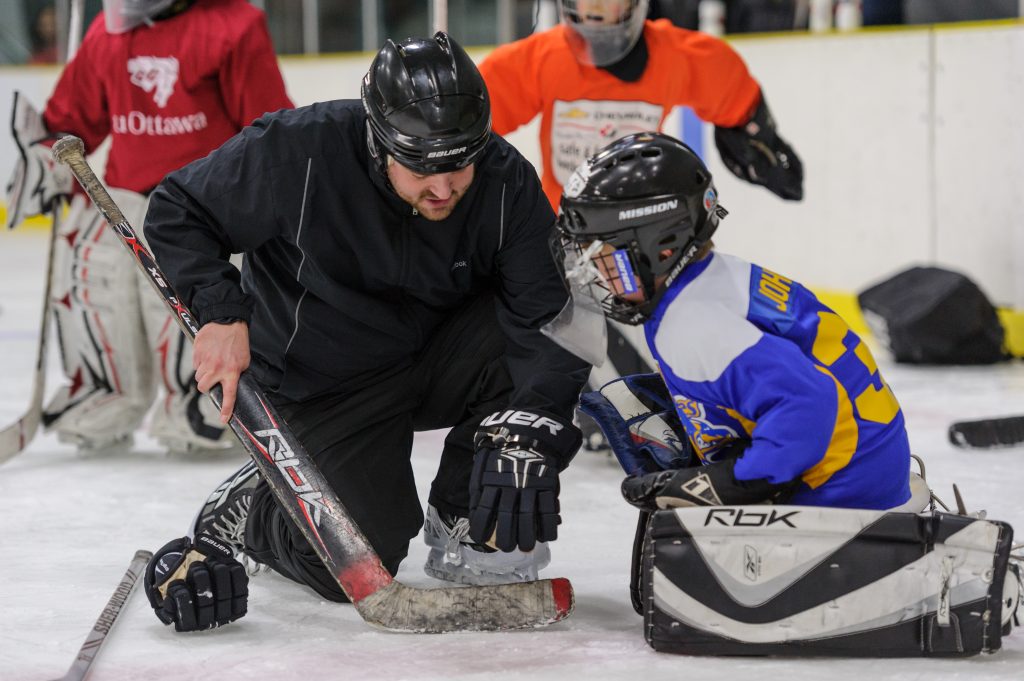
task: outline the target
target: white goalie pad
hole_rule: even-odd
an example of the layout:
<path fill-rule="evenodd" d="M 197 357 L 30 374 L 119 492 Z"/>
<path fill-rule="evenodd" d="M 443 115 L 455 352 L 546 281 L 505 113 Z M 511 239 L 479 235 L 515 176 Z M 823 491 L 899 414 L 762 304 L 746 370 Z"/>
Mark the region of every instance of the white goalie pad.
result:
<path fill-rule="evenodd" d="M 738 655 L 965 656 L 999 649 L 1017 605 L 1017 572 L 1008 566 L 1013 529 L 1005 523 L 951 514 L 919 514 L 793 506 L 736 506 L 680 509 L 655 513 L 648 527 L 643 556 L 642 598 L 648 642 L 657 650 L 689 654 Z"/>
<path fill-rule="evenodd" d="M 7 214 L 7 229 L 14 229 L 26 218 L 52 211 L 60 198 L 70 196 L 72 188 L 72 176 L 68 168 L 55 162 L 47 142 L 53 138 L 46 129 L 42 116 L 21 93 L 15 91 L 12 111 L 11 130 L 18 152 L 12 176 L 6 188 Z"/>
<path fill-rule="evenodd" d="M 63 440 L 86 450 L 101 450 L 129 442 L 132 434 L 141 424 L 159 391 L 160 397 L 153 412 L 151 434 L 171 452 L 231 449 L 236 444 L 232 435 L 219 422 L 217 411 L 195 386 L 190 343 L 184 338 L 160 297 L 153 292 L 149 280 L 141 274 L 97 210 L 77 195 L 57 241 L 53 305 L 67 381 L 45 410 L 44 421 Z M 125 190 L 110 189 L 110 194 L 131 225 L 142 226 L 148 204 L 145 196 Z"/>
<path fill-rule="evenodd" d="M 219 422 L 219 412 L 210 400 L 198 391 L 192 364 L 192 344 L 182 333 L 160 297 L 144 289 L 141 294 L 143 316 L 151 343 L 158 380 L 163 389 L 152 413 L 150 432 L 168 451 L 180 453 L 190 452 L 230 450 L 238 446 L 236 437 Z M 149 284 L 140 275 L 140 286 L 148 288 Z"/>
<path fill-rule="evenodd" d="M 60 439 L 86 449 L 100 450 L 125 441 L 140 424 L 154 397 L 151 360 L 139 310 L 139 296 L 134 265 L 98 211 L 80 195 L 76 195 L 56 241 L 52 308 L 67 382 L 46 407 L 43 420 L 48 429 L 56 430 Z M 135 193 L 112 190 L 111 194 L 129 219 L 141 218 L 146 206 L 145 198 Z"/>

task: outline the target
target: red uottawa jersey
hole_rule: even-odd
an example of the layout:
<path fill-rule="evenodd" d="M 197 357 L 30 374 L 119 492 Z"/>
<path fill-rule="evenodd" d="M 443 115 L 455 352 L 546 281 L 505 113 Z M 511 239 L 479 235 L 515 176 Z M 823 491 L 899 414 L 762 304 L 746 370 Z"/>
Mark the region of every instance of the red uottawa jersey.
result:
<path fill-rule="evenodd" d="M 571 51 L 563 25 L 496 48 L 479 66 L 490 94 L 494 131 L 503 136 L 541 114 L 540 141 L 543 164 L 542 180 L 545 193 L 557 211 L 563 185 L 580 162 L 613 141 L 631 133 L 658 130 L 674 106 L 690 106 L 701 119 L 726 128 L 745 123 L 759 99 L 760 90 L 741 58 L 726 42 L 705 34 L 675 27 L 667 20 L 647 21 L 643 32 L 649 57 L 643 74 L 636 82 L 624 82 L 607 71 L 579 63 Z"/>
<path fill-rule="evenodd" d="M 43 114 L 48 130 L 81 136 L 89 153 L 109 135 L 113 136 L 104 176 L 108 185 L 146 194 L 169 173 L 210 152 L 264 113 L 291 107 L 262 12 L 243 0 L 199 0 L 194 6 L 176 16 L 117 35 L 107 34 L 102 13 L 92 23 L 74 59 L 66 66 Z"/>

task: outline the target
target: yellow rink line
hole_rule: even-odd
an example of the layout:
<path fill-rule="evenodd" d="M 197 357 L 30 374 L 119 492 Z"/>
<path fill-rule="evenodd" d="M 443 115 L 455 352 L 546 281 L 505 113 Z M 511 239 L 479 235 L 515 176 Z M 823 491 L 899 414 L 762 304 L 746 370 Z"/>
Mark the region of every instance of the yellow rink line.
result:
<path fill-rule="evenodd" d="M 871 334 L 862 313 L 855 293 L 812 287 L 818 297 L 827 305 L 844 318 L 854 331 L 863 336 L 870 337 Z M 1015 356 L 1024 357 L 1024 311 L 1005 308 L 998 308 L 998 314 L 1006 332 L 1007 347 Z M 36 216 L 25 221 L 18 230 L 47 230 L 52 222 L 48 216 Z M 0 203 L 0 226 L 6 222 L 6 211 L 4 206 Z"/>

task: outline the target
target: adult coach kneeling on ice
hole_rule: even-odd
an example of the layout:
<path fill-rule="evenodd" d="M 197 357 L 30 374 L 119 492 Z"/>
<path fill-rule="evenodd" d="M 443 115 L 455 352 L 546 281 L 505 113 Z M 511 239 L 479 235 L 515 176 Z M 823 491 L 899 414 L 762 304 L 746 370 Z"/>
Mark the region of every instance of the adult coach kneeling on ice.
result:
<path fill-rule="evenodd" d="M 250 368 L 393 575 L 425 520 L 409 463 L 414 431 L 450 427 L 428 502 L 425 535 L 431 549 L 425 570 L 441 580 L 478 584 L 531 580 L 548 561 L 558 522 L 558 476 L 581 443 L 569 416 L 589 367 L 538 332 L 568 299 L 546 244 L 555 219 L 531 165 L 491 130 L 488 94 L 478 71 L 464 51 L 443 32 L 431 38 L 386 42 L 362 83 L 362 101 L 328 102 L 266 116 L 207 157 L 169 176 L 154 193 L 144 229 L 157 260 L 202 323 L 194 347 L 199 388 L 224 387 L 223 419 L 230 417 L 239 372 Z M 179 630 L 204 629 L 234 620 L 245 612 L 247 591 L 240 553 L 310 587 L 327 600 L 344 601 L 344 595 L 250 464 L 215 490 L 189 534 L 158 551 L 146 575 L 146 591 L 159 617 Z M 241 280 L 226 258 L 244 252 Z"/>
<path fill-rule="evenodd" d="M 597 305 L 608 318 L 643 327 L 661 374 L 627 376 L 583 397 L 582 408 L 600 424 L 627 474 L 621 494 L 645 513 L 638 538 L 644 556 L 635 565 L 635 606 L 645 614 L 645 634 L 656 649 L 690 653 L 763 654 L 958 655 L 998 648 L 999 632 L 1017 603 L 1014 591 L 1000 613 L 1012 529 L 1005 524 L 946 514 L 919 515 L 931 498 L 920 477 L 909 475 L 910 452 L 902 411 L 865 344 L 840 317 L 796 281 L 738 258 L 713 251 L 712 237 L 725 214 L 706 166 L 686 145 L 668 136 L 650 133 L 628 136 L 608 146 L 577 169 L 564 191 L 555 242 L 579 307 L 576 322 Z"/>

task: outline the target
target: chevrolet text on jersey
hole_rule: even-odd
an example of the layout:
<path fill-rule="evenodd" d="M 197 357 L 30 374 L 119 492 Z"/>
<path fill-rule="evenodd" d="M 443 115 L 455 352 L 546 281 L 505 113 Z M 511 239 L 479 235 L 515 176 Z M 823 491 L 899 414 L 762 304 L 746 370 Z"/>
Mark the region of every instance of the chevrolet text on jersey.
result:
<path fill-rule="evenodd" d="M 678 200 L 673 199 L 655 204 L 621 211 L 620 210 L 618 218 L 620 221 L 657 214 L 678 208 Z"/>

